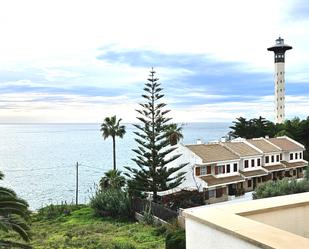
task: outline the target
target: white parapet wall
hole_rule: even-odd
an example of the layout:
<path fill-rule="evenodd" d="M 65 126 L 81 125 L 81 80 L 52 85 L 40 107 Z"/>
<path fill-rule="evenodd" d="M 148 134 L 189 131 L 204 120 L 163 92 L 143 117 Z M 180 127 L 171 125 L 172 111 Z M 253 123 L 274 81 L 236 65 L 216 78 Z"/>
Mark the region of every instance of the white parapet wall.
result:
<path fill-rule="evenodd" d="M 269 198 L 247 201 L 239 203 L 218 205 L 214 207 L 209 206 L 187 209 L 183 211 L 185 217 L 186 235 L 186 243 L 187 249 L 240 249 L 265 248 L 270 249 L 274 248 L 279 249 L 309 249 L 309 192 L 298 194 Z"/>
<path fill-rule="evenodd" d="M 210 226 L 205 225 L 199 222 L 192 219 L 186 219 L 186 248 L 189 249 L 248 249 L 256 249 L 260 248 L 241 239 L 221 231 Z"/>

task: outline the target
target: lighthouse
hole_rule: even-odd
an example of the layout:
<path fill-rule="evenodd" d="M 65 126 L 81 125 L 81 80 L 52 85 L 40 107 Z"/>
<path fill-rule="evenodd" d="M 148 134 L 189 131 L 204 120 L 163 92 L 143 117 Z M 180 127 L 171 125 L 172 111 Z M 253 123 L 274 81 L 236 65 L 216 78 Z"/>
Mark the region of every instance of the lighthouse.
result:
<path fill-rule="evenodd" d="M 284 40 L 280 36 L 276 41 L 275 45 L 266 49 L 269 51 L 273 51 L 274 53 L 275 71 L 274 77 L 275 89 L 275 122 L 278 123 L 283 123 L 285 119 L 285 52 L 288 50 L 292 49 L 292 47 L 286 44 L 284 44 Z"/>

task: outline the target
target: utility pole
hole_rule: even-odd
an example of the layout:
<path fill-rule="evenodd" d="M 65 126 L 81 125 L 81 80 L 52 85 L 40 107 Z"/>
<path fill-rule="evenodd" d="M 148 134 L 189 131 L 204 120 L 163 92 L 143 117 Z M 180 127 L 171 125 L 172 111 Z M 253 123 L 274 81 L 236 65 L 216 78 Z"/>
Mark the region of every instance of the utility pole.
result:
<path fill-rule="evenodd" d="M 77 161 L 76 166 L 76 205 L 78 205 L 78 169 L 79 165 Z"/>

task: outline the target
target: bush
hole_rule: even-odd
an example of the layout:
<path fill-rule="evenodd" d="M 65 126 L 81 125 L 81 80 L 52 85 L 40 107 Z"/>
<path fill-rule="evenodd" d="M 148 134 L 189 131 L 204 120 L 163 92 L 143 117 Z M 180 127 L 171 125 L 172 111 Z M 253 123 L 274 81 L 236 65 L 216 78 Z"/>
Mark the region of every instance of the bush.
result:
<path fill-rule="evenodd" d="M 70 205 L 66 203 L 63 203 L 59 205 L 55 205 L 51 204 L 38 210 L 38 217 L 42 219 L 51 219 L 59 217 L 65 215 L 63 216 L 69 215 L 74 211 L 79 209 L 83 207 L 85 207 L 85 205 L 76 205 L 70 204 Z"/>
<path fill-rule="evenodd" d="M 110 188 L 112 189 L 107 189 L 103 191 L 98 189 L 93 197 L 91 197 L 90 206 L 94 209 L 96 214 L 102 216 L 107 216 L 123 218 L 128 218 L 132 217 L 132 213 L 131 209 L 130 200 L 128 194 L 118 189 L 114 189 Z"/>
<path fill-rule="evenodd" d="M 264 183 L 258 186 L 253 194 L 253 199 L 257 199 L 271 197 L 285 195 L 293 194 L 295 193 L 308 192 L 309 190 L 309 181 L 304 179 L 305 180 L 298 181 L 294 179 L 292 180 L 286 179 L 282 179 L 284 180 L 280 180 L 273 182 L 272 181 Z"/>
<path fill-rule="evenodd" d="M 171 230 L 167 231 L 166 238 L 166 249 L 184 249 L 186 248 L 185 231 L 179 228 L 175 230 Z"/>

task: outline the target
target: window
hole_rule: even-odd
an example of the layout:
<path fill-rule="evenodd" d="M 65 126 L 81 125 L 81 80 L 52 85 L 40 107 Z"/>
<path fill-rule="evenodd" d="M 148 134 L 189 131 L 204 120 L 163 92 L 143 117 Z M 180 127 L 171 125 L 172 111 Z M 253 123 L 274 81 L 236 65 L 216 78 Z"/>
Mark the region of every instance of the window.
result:
<path fill-rule="evenodd" d="M 216 190 L 216 197 L 218 198 L 222 197 L 223 193 L 223 188 L 219 188 L 217 189 Z"/>
<path fill-rule="evenodd" d="M 280 156 L 278 154 L 276 157 L 276 161 L 279 162 L 280 160 Z"/>
<path fill-rule="evenodd" d="M 293 153 L 290 153 L 290 160 L 293 160 Z"/>
<path fill-rule="evenodd" d="M 249 164 L 249 162 L 250 161 L 246 160 L 244 162 L 244 167 L 247 168 L 248 168 Z"/>
<path fill-rule="evenodd" d="M 255 160 L 253 158 L 251 161 L 251 167 L 255 167 Z"/>
<path fill-rule="evenodd" d="M 280 155 L 280 162 L 282 159 L 282 152 Z"/>
<path fill-rule="evenodd" d="M 299 155 L 299 159 L 302 159 L 302 152 L 300 152 Z"/>
<path fill-rule="evenodd" d="M 225 173 L 225 169 L 224 165 L 220 165 L 222 166 L 217 166 L 217 174 L 221 174 Z"/>
<path fill-rule="evenodd" d="M 271 162 L 274 163 L 274 155 L 272 155 L 271 158 Z"/>
<path fill-rule="evenodd" d="M 216 197 L 215 196 L 215 190 L 209 190 L 209 195 L 208 193 L 209 197 L 210 198 Z"/>
<path fill-rule="evenodd" d="M 248 180 L 248 187 L 250 188 L 252 185 L 252 180 Z"/>
<path fill-rule="evenodd" d="M 296 170 L 294 168 L 293 173 L 293 175 L 296 176 Z"/>
<path fill-rule="evenodd" d="M 265 162 L 266 164 L 269 163 L 269 156 L 266 156 L 265 158 Z"/>
<path fill-rule="evenodd" d="M 234 168 L 234 172 L 237 172 L 238 168 L 237 170 L 238 166 L 237 168 L 237 163 L 234 163 L 233 168 Z"/>
<path fill-rule="evenodd" d="M 295 153 L 295 160 L 299 159 L 298 158 L 298 153 Z"/>
<path fill-rule="evenodd" d="M 261 159 L 259 157 L 257 160 L 257 166 L 261 166 Z"/>
<path fill-rule="evenodd" d="M 207 166 L 207 174 L 211 174 L 211 166 Z"/>
<path fill-rule="evenodd" d="M 201 166 L 200 169 L 200 175 L 206 175 L 206 166 Z"/>
<path fill-rule="evenodd" d="M 230 173 L 230 164 L 227 164 L 226 167 L 226 173 Z"/>

